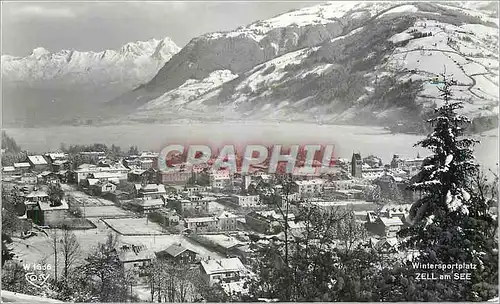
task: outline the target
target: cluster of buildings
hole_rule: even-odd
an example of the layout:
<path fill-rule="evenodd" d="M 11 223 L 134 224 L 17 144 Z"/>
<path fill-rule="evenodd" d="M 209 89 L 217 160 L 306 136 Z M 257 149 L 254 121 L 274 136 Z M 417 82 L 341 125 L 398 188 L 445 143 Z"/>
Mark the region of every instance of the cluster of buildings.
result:
<path fill-rule="evenodd" d="M 146 152 L 112 161 L 104 152 L 79 152 L 77 159 L 61 152 L 27 156 L 26 161 L 2 168 L 4 181 L 8 181 L 16 185 L 23 197 L 27 212 L 20 216 L 42 225 L 51 226 L 69 216 L 70 205 L 65 199 L 61 205 L 52 205 L 48 189 L 51 183 L 73 184 L 72 188 L 92 196 L 105 197 L 140 216 L 148 217 L 166 228 L 172 228 L 188 237 L 193 236 L 195 241 L 205 246 L 213 247 L 228 258 L 204 260 L 195 248 L 177 243 L 155 252 L 140 244 L 122 244 L 116 248 L 117 255 L 124 266 L 142 269 L 151 263 L 152 259 L 164 259 L 199 267 L 202 278 L 209 284 L 219 283 L 230 294 L 246 293 L 244 281 L 251 274 L 250 267 L 254 250 L 249 240 L 239 241 L 235 243 L 221 241 L 215 247 L 214 240 L 234 237 L 237 233 L 254 234 L 264 237 L 283 237 L 283 227 L 287 227 L 290 236 L 302 236 L 306 228 L 305 223 L 296 219 L 298 204 L 309 204 L 325 211 L 344 209 L 353 211 L 357 222 L 363 223 L 370 236 L 367 241 L 375 250 L 391 252 L 397 244 L 397 233 L 408 221 L 409 208 L 416 195 L 407 187 L 423 162 L 423 158 L 403 159 L 395 154 L 390 164 L 384 165 L 380 159 L 374 156 L 364 158 L 354 152 L 351 159 L 337 159 L 334 167 L 327 174 L 295 176 L 293 182 L 288 185 L 281 184 L 273 175 L 267 173 L 265 165 L 257 166 L 247 174 L 232 173 L 226 170 L 213 170 L 209 167 L 201 167 L 191 171 L 161 172 L 157 166 L 158 153 Z M 381 197 L 398 189 L 401 201 L 393 201 L 391 205 L 385 204 L 372 194 L 368 195 L 369 189 L 376 189 Z"/>

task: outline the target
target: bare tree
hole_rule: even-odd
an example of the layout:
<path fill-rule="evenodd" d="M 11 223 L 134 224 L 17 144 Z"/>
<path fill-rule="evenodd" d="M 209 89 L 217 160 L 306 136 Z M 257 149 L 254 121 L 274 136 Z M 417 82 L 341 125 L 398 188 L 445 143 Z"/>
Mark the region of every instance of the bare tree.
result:
<path fill-rule="evenodd" d="M 58 236 L 57 229 L 55 229 L 51 231 L 48 236 L 49 236 L 48 242 L 52 249 L 54 258 L 54 280 L 55 284 L 57 284 L 58 276 L 58 253 L 59 255 Z"/>
<path fill-rule="evenodd" d="M 70 231 L 69 226 L 63 225 L 62 230 L 63 228 L 62 234 L 61 241 L 60 239 L 61 245 L 61 252 L 63 256 L 63 260 L 64 264 L 63 268 L 64 272 L 64 277 L 67 281 L 68 277 L 68 273 L 70 269 L 74 266 L 78 259 L 80 255 L 80 245 L 74 233 Z"/>

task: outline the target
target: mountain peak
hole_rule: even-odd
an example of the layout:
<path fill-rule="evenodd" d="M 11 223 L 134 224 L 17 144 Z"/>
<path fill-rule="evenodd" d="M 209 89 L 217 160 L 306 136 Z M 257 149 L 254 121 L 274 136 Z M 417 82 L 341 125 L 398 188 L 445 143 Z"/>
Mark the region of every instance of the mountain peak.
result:
<path fill-rule="evenodd" d="M 42 47 L 38 47 L 32 50 L 31 56 L 33 56 L 37 58 L 38 59 L 42 57 L 50 54 L 50 51 L 49 51 Z"/>

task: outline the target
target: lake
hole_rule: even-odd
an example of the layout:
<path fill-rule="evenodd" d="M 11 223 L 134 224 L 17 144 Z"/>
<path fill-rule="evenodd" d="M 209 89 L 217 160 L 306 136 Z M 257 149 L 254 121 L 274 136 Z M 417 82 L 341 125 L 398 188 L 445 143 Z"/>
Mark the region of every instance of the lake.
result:
<path fill-rule="evenodd" d="M 350 158 L 353 152 L 360 152 L 363 157 L 372 154 L 381 158 L 385 163 L 390 162 L 393 154 L 399 154 L 403 157 L 414 158 L 419 152 L 422 157 L 429 153 L 426 149 L 412 147 L 423 136 L 406 134 L 391 134 L 379 127 L 326 125 L 299 123 L 246 123 L 239 123 L 150 124 L 111 125 L 107 126 L 61 126 L 41 128 L 13 128 L 5 129 L 8 134 L 13 137 L 22 148 L 32 152 L 41 152 L 60 149 L 61 143 L 67 145 L 101 143 L 108 145 L 115 144 L 126 150 L 132 145 L 137 145 L 140 150 L 150 150 L 159 151 L 168 144 L 202 144 L 220 147 L 224 144 L 335 144 L 335 156 Z M 488 168 L 495 169 L 498 162 L 498 129 L 487 132 L 485 136 L 477 137 L 482 141 L 476 148 L 476 157 L 479 163 Z"/>

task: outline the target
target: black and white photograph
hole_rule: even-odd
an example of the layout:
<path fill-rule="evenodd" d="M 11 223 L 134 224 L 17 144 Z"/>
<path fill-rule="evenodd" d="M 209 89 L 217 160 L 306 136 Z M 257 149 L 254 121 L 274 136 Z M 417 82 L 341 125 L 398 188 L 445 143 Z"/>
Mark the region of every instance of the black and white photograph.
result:
<path fill-rule="evenodd" d="M 2 228 L 1 301 L 16 303 L 78 303 L 379 302 L 499 302 L 498 246 L 499 148 L 499 1 L 139 1 L 18 1 L 1 1 L 1 184 Z"/>

